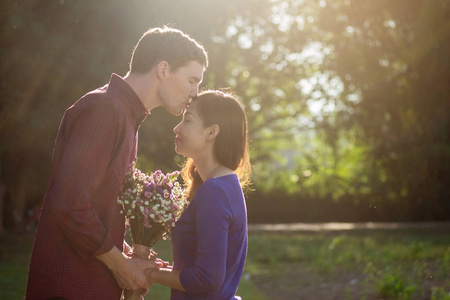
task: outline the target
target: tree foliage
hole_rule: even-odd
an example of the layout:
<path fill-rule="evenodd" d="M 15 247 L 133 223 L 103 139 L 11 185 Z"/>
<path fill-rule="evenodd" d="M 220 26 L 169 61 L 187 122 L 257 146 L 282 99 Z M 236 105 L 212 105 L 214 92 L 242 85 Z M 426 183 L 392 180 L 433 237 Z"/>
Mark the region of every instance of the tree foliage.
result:
<path fill-rule="evenodd" d="M 321 203 L 339 202 L 346 205 L 379 206 L 397 205 L 404 208 L 404 219 L 445 219 L 450 209 L 448 187 L 450 161 L 449 132 L 450 4 L 443 0 L 378 1 L 326 0 L 315 1 L 247 0 L 148 1 L 140 0 L 121 1 L 29 0 L 20 2 L 9 0 L 0 3 L 1 39 L 0 166 L 1 180 L 8 186 L 10 201 L 19 220 L 25 207 L 41 201 L 48 176 L 53 143 L 60 119 L 65 109 L 86 92 L 106 83 L 111 73 L 126 74 L 133 45 L 147 28 L 168 24 L 185 31 L 205 46 L 210 56 L 210 66 L 205 74 L 203 88 L 231 88 L 247 107 L 254 171 L 254 193 L 250 193 L 249 205 L 277 194 L 281 198 L 292 197 L 298 204 L 320 198 Z M 162 169 L 166 171 L 176 168 L 183 160 L 174 153 L 172 129 L 179 120 L 159 108 L 142 124 L 140 132 L 139 165 L 146 170 Z"/>

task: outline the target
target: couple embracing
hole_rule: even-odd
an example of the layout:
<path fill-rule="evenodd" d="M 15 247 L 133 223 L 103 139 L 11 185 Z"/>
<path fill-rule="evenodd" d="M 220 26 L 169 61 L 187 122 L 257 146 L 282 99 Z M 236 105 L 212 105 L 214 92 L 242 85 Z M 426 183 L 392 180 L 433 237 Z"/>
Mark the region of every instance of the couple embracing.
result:
<path fill-rule="evenodd" d="M 85 95 L 66 111 L 61 121 L 54 148 L 49 182 L 44 199 L 30 266 L 26 296 L 26 300 L 68 299 L 119 300 L 123 290 L 148 290 L 154 282 L 171 288 L 171 299 L 240 299 L 235 295 L 242 274 L 247 252 L 247 222 L 245 201 L 242 189 L 247 183 L 250 173 L 246 116 L 243 107 L 234 96 L 220 91 L 208 90 L 197 94 L 208 60 L 206 52 L 200 44 L 179 30 L 166 27 L 151 29 L 144 34 L 133 51 L 128 74 L 124 78 L 113 73 L 108 84 Z M 130 258 L 131 247 L 124 241 L 125 221 L 117 201 L 129 165 L 136 161 L 139 127 L 151 110 L 162 105 L 172 115 L 183 115 L 181 122 L 174 128 L 176 153 L 187 157 L 181 172 L 188 192 L 189 205 L 172 230 L 173 266 L 161 259 L 139 260 Z"/>

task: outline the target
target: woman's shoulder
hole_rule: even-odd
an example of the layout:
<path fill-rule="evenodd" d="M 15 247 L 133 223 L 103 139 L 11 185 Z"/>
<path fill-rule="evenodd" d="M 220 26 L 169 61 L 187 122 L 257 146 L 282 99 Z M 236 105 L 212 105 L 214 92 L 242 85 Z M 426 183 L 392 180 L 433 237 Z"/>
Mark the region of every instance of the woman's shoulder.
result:
<path fill-rule="evenodd" d="M 229 188 L 237 183 L 238 184 L 239 184 L 239 180 L 236 174 L 232 173 L 234 174 L 230 174 L 218 177 L 212 177 L 207 180 L 201 185 L 200 185 L 199 189 L 205 190 L 212 189 L 219 189 L 221 190 Z"/>
<path fill-rule="evenodd" d="M 214 196 L 214 198 L 218 198 L 222 195 L 226 199 L 230 193 L 235 190 L 240 192 L 241 188 L 238 178 L 236 174 L 230 174 L 223 176 L 210 178 L 203 183 L 198 189 L 196 195 L 199 198 L 208 198 Z"/>

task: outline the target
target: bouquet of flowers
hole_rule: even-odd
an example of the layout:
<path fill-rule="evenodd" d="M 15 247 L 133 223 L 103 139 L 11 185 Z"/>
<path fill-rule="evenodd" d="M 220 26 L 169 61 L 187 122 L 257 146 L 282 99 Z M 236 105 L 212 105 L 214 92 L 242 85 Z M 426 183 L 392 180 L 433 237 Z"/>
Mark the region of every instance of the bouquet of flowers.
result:
<path fill-rule="evenodd" d="M 149 175 L 140 171 L 133 162 L 130 166 L 125 177 L 124 184 L 120 195 L 117 202 L 122 205 L 123 209 L 121 213 L 125 215 L 127 225 L 128 225 L 133 243 L 132 258 L 148 259 L 153 252 L 152 247 L 161 238 L 166 239 L 183 211 L 187 204 L 184 191 L 176 180 L 180 173 L 177 171 L 170 173 L 164 174 L 159 170 Z M 124 300 L 140 299 L 140 292 L 124 291 Z"/>

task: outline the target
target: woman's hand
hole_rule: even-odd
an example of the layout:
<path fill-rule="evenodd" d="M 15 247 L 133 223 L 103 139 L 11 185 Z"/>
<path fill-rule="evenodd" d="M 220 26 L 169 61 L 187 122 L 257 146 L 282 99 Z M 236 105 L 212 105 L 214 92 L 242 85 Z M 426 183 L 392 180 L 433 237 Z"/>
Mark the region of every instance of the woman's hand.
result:
<path fill-rule="evenodd" d="M 152 283 L 147 280 L 146 271 L 160 268 L 163 264 L 155 260 L 148 260 L 132 259 L 125 255 L 116 247 L 115 247 L 106 253 L 96 257 L 105 264 L 112 272 L 118 284 L 122 289 L 133 290 L 148 289 L 151 287 Z"/>

